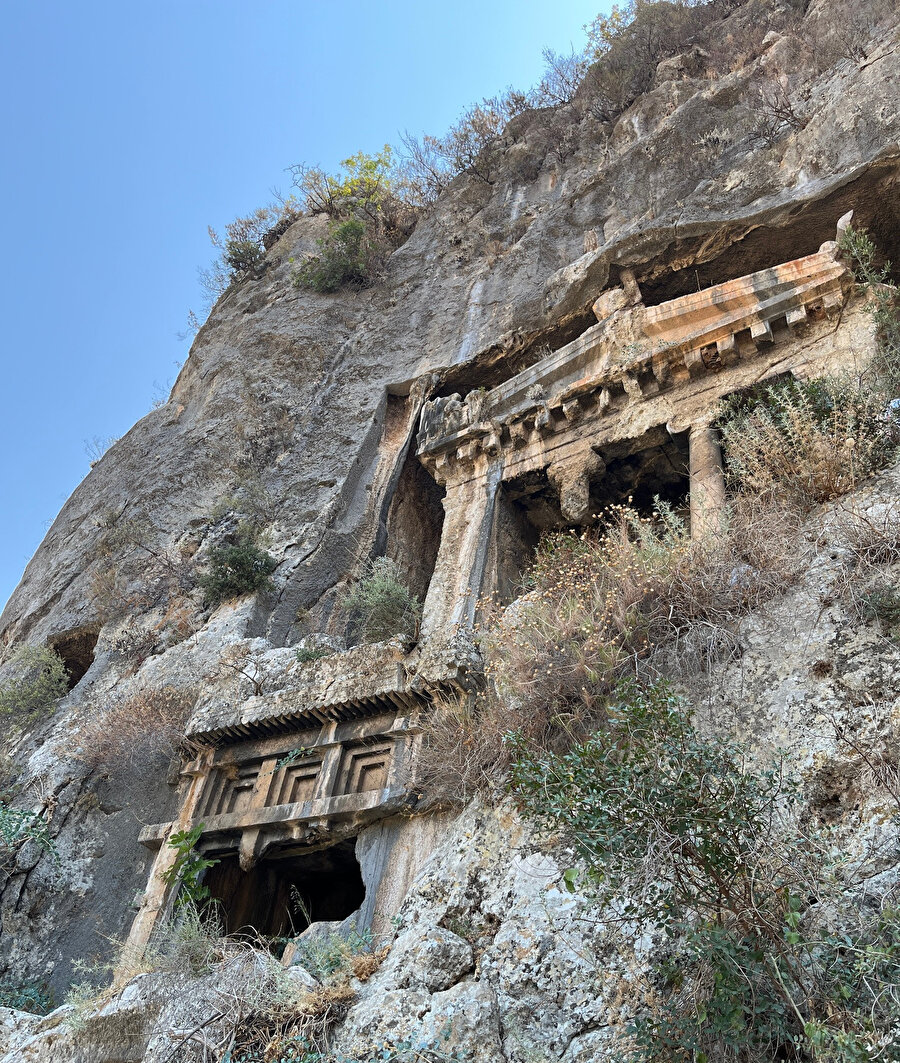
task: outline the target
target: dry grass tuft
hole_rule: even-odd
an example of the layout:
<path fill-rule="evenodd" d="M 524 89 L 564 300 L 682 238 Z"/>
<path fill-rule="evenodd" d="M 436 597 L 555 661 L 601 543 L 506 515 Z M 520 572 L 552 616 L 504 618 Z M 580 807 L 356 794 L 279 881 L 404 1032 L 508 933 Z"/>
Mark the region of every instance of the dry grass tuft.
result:
<path fill-rule="evenodd" d="M 736 499 L 718 535 L 692 541 L 686 524 L 665 506 L 648 518 L 625 506 L 609 510 L 603 528 L 578 535 L 555 533 L 541 542 L 531 575 L 532 589 L 507 609 L 490 618 L 482 642 L 489 688 L 477 697 L 445 703 L 428 717 L 417 783 L 430 798 L 458 802 L 477 792 L 489 793 L 501 786 L 509 757 L 503 738 L 516 730 L 533 749 L 562 751 L 604 724 L 608 695 L 629 675 L 652 679 L 665 675 L 688 681 L 717 661 L 739 653 L 739 620 L 761 603 L 785 591 L 800 575 L 804 566 L 800 518 L 796 510 L 759 499 Z"/>
<path fill-rule="evenodd" d="M 423 742 L 416 763 L 415 784 L 430 801 L 451 806 L 465 802 L 477 794 L 500 795 L 510 759 L 503 738 L 507 732 L 521 729 L 527 724 L 541 731 L 549 725 L 548 714 L 526 718 L 516 705 L 506 706 L 491 687 L 477 695 L 449 697 L 437 704 L 424 722 Z"/>
<path fill-rule="evenodd" d="M 353 976 L 360 982 L 365 982 L 378 970 L 390 951 L 390 946 L 386 945 L 371 952 L 355 954 L 350 961 L 350 968 Z"/>
<path fill-rule="evenodd" d="M 247 1060 L 323 1059 L 331 1030 L 343 1020 L 356 998 L 356 993 L 348 983 L 328 984 L 301 992 L 299 996 L 278 991 L 290 974 L 276 974 L 273 987 L 275 992 L 257 1006 L 245 1011 L 233 1024 L 230 1042 L 232 1053 L 230 1058 Z"/>
<path fill-rule="evenodd" d="M 847 550 L 841 575 L 836 582 L 836 589 L 848 610 L 860 620 L 866 622 L 878 621 L 885 635 L 896 640 L 900 634 L 900 591 L 897 587 L 897 568 L 900 564 L 900 504 L 894 502 L 875 512 L 864 512 L 848 508 L 840 512 L 834 526 L 837 537 Z"/>
<path fill-rule="evenodd" d="M 828 677 L 833 674 L 834 669 L 834 665 L 833 661 L 825 659 L 819 659 L 814 662 L 810 669 L 810 673 L 814 678 L 823 679 Z"/>
<path fill-rule="evenodd" d="M 342 1017 L 356 998 L 356 993 L 349 983 L 343 982 L 337 984 L 320 986 L 307 992 L 299 999 L 297 1006 L 297 1014 L 319 1019 L 326 1018 Z"/>
<path fill-rule="evenodd" d="M 156 763 L 170 760 L 184 743 L 186 725 L 196 698 L 194 693 L 170 687 L 152 690 L 146 689 L 110 704 L 80 725 L 77 738 L 80 748 L 77 756 L 92 768 L 111 774 L 146 768 Z"/>
<path fill-rule="evenodd" d="M 894 502 L 877 513 L 865 513 L 855 509 L 844 509 L 836 522 L 836 531 L 850 552 L 850 563 L 853 567 L 866 570 L 877 567 L 900 563 L 900 503 Z"/>
<path fill-rule="evenodd" d="M 760 500 L 737 499 L 716 535 L 693 540 L 686 524 L 664 505 L 648 518 L 625 506 L 609 511 L 602 529 L 580 535 L 558 534 L 547 537 L 539 549 L 532 575 L 534 589 L 505 613 L 484 640 L 490 675 L 502 696 L 521 702 L 527 712 L 548 704 L 557 712 L 571 710 L 580 702 L 594 708 L 622 678 L 637 673 L 688 676 L 735 650 L 736 621 L 761 603 L 784 591 L 801 575 L 800 520 L 795 510 Z"/>

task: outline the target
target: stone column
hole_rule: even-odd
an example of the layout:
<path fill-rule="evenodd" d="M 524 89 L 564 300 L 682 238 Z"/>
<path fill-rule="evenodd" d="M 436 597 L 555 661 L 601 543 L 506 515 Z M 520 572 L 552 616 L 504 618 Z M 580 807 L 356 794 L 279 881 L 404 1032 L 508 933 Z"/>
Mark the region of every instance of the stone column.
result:
<path fill-rule="evenodd" d="M 501 478 L 502 463 L 490 461 L 486 455 L 480 454 L 473 460 L 455 463 L 444 480 L 447 488 L 444 502 L 445 516 L 438 556 L 423 608 L 422 639 L 449 642 L 457 632 L 473 628 L 477 602 L 484 589 L 483 584 L 496 508 L 496 496 Z"/>
<path fill-rule="evenodd" d="M 172 888 L 165 880 L 164 875 L 174 864 L 178 854 L 167 842 L 172 834 L 187 829 L 195 816 L 208 778 L 214 750 L 209 749 L 185 767 L 181 774 L 188 782 L 178 819 L 170 824 L 154 860 L 142 904 L 133 921 L 126 944 L 122 951 L 119 968 L 114 975 L 114 982 L 131 977 L 134 972 L 128 969 L 142 956 L 158 919 L 169 907 L 172 896 Z"/>
<path fill-rule="evenodd" d="M 718 531 L 721 525 L 725 500 L 725 481 L 722 457 L 717 430 L 708 421 L 691 425 L 689 436 L 690 510 L 692 537 L 698 538 Z"/>

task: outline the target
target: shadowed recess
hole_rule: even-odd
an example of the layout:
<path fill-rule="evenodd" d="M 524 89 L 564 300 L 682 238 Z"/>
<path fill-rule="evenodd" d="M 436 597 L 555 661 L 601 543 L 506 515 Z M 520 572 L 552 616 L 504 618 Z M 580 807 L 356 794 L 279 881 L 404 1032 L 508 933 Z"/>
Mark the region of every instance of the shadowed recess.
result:
<path fill-rule="evenodd" d="M 365 899 L 365 888 L 355 852 L 355 839 L 348 839 L 326 848 L 309 851 L 295 849 L 276 851 L 246 871 L 241 870 L 236 853 L 225 855 L 206 875 L 205 882 L 213 901 L 218 903 L 225 930 L 228 935 L 256 932 L 265 937 L 296 936 L 313 923 L 342 920 L 357 910 Z"/>

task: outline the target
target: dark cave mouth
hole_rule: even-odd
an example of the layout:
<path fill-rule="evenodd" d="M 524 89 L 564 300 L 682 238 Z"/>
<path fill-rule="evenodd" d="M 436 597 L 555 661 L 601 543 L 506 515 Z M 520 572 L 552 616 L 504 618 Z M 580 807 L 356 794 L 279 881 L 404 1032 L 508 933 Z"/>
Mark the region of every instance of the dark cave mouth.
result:
<path fill-rule="evenodd" d="M 50 648 L 62 659 L 68 678 L 68 691 L 73 690 L 93 664 L 96 644 L 98 640 L 99 632 L 91 629 L 79 629 L 57 637 L 50 642 Z"/>
<path fill-rule="evenodd" d="M 217 905 L 227 935 L 245 934 L 278 939 L 296 937 L 314 923 L 341 921 L 360 909 L 366 895 L 361 869 L 355 853 L 356 839 L 351 838 L 320 849 L 311 850 L 294 847 L 283 847 L 260 860 L 247 871 L 241 869 L 236 851 L 227 853 L 205 874 L 204 885 L 210 890 L 210 900 Z"/>

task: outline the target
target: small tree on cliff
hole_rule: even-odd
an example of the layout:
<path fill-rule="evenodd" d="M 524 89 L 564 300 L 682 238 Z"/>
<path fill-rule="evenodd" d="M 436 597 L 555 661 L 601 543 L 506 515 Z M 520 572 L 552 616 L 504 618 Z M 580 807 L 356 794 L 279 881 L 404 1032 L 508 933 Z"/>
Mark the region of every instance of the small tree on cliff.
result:
<path fill-rule="evenodd" d="M 217 546 L 210 551 L 208 570 L 199 578 L 198 583 L 204 594 L 204 604 L 214 609 L 224 601 L 263 591 L 273 590 L 274 585 L 270 577 L 279 563 L 259 546 L 251 536 L 245 536 L 236 543 Z"/>
<path fill-rule="evenodd" d="M 347 285 L 362 286 L 372 281 L 378 274 L 390 252 L 407 238 L 415 225 L 419 213 L 406 194 L 406 184 L 395 163 L 391 147 L 386 144 L 381 152 L 371 155 L 359 152 L 342 161 L 339 174 L 329 174 L 320 168 L 301 164 L 292 167 L 293 178 L 307 212 L 325 214 L 330 221 L 328 234 L 318 241 L 319 253 L 308 257 L 294 273 L 294 284 L 321 292 L 330 292 Z"/>

